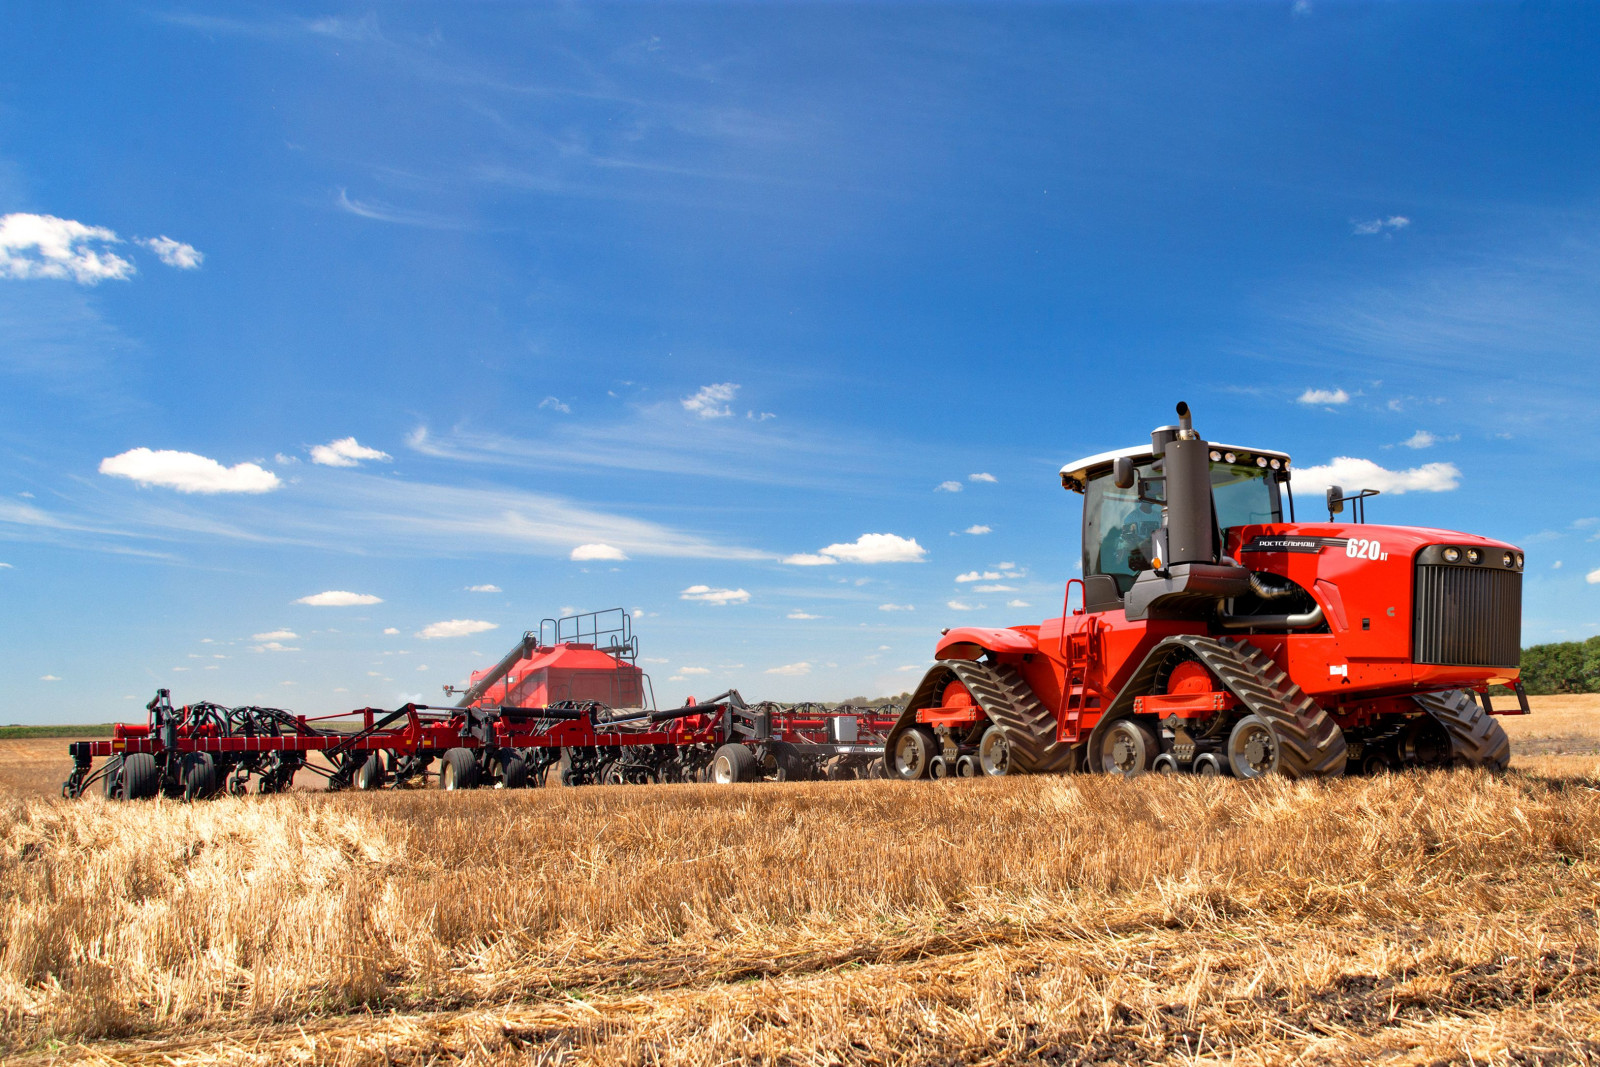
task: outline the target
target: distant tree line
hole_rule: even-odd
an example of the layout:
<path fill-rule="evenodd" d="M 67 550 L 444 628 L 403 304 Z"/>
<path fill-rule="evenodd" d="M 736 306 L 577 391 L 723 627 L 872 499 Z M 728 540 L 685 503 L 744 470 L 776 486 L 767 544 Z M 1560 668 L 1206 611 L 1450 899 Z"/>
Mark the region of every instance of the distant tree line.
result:
<path fill-rule="evenodd" d="M 1541 695 L 1600 692 L 1600 635 L 1586 640 L 1538 645 L 1524 648 L 1521 653 L 1521 676 L 1526 692 Z"/>

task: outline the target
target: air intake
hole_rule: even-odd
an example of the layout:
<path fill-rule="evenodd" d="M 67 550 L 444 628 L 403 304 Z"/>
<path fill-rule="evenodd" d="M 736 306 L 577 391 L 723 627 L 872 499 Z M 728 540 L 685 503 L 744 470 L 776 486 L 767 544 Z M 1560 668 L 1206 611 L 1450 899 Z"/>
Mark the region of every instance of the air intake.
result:
<path fill-rule="evenodd" d="M 1416 568 L 1413 640 L 1413 662 L 1434 665 L 1516 668 L 1520 663 L 1521 573 L 1487 566 L 1455 565 L 1420 562 Z"/>

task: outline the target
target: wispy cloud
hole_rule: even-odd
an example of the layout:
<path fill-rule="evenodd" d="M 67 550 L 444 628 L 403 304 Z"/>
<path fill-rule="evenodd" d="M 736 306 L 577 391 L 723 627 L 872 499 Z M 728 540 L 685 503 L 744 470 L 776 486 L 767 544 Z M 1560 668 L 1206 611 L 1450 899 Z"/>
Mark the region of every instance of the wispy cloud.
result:
<path fill-rule="evenodd" d="M 186 270 L 198 269 L 204 261 L 204 255 L 192 245 L 164 236 L 154 238 L 141 238 L 136 241 L 154 252 L 160 261 L 168 266 Z"/>
<path fill-rule="evenodd" d="M 547 396 L 539 403 L 538 408 L 542 410 L 553 410 L 563 414 L 570 414 L 571 410 L 570 406 L 556 397 L 552 396 Z"/>
<path fill-rule="evenodd" d="M 1346 404 L 1350 399 L 1349 394 L 1342 388 L 1331 389 L 1308 388 L 1297 398 L 1297 402 L 1303 404 L 1329 406 Z"/>
<path fill-rule="evenodd" d="M 679 401 L 683 408 L 701 419 L 727 418 L 732 416 L 733 412 L 729 404 L 736 397 L 740 386 L 734 383 L 722 383 L 703 386 L 694 394 Z"/>
<path fill-rule="evenodd" d="M 963 486 L 961 482 L 953 480 L 948 480 L 938 484 L 935 488 L 935 492 L 941 492 L 958 493 L 963 490 Z"/>
<path fill-rule="evenodd" d="M 967 479 L 972 482 L 997 483 L 996 477 L 989 473 L 984 472 L 970 474 Z"/>
<path fill-rule="evenodd" d="M 467 587 L 467 591 L 481 593 L 500 593 L 504 591 L 499 586 L 492 584 L 480 584 Z"/>
<path fill-rule="evenodd" d="M 767 669 L 764 673 L 775 675 L 794 677 L 808 675 L 812 669 L 812 664 L 808 662 L 799 662 Z"/>
<path fill-rule="evenodd" d="M 389 454 L 374 448 L 361 446 L 354 436 L 335 440 L 327 444 L 314 446 L 309 450 L 312 462 L 319 465 L 335 467 L 356 467 L 364 460 L 385 461 L 393 460 Z"/>
<path fill-rule="evenodd" d="M 974 535 L 974 536 L 987 534 L 992 532 L 992 528 L 987 525 L 983 525 L 979 524 L 968 527 L 963 532 L 968 535 Z"/>
<path fill-rule="evenodd" d="M 1375 218 L 1364 220 L 1356 220 L 1352 222 L 1353 231 L 1355 235 L 1368 236 L 1380 234 L 1387 236 L 1411 225 L 1411 220 L 1405 216 L 1393 215 L 1383 218 Z"/>
<path fill-rule="evenodd" d="M 497 629 L 498 624 L 484 620 L 460 619 L 451 619 L 430 624 L 414 634 L 417 638 L 428 640 L 452 638 L 471 635 Z"/>
<path fill-rule="evenodd" d="M 476 228 L 472 222 L 436 213 L 397 207 L 373 200 L 361 200 L 351 197 L 346 189 L 341 187 L 335 200 L 336 206 L 348 213 L 365 219 L 387 223 L 428 229 L 449 230 L 464 230 Z"/>
<path fill-rule="evenodd" d="M 680 599 L 710 604 L 716 606 L 748 602 L 751 596 L 745 589 L 714 588 L 706 585 L 693 585 L 680 592 Z"/>

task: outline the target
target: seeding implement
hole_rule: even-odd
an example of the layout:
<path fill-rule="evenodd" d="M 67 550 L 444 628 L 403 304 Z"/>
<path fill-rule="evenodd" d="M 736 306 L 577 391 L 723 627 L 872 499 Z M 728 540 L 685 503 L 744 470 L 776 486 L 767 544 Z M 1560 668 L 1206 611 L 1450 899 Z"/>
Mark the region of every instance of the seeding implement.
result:
<path fill-rule="evenodd" d="M 1365 525 L 1365 501 L 1377 492 L 1327 490 L 1328 522 L 1295 522 L 1289 456 L 1278 451 L 1208 443 L 1194 430 L 1187 404 L 1178 404 L 1179 425 L 1156 428 L 1149 444 L 1091 456 L 1061 469 L 1062 487 L 1083 495 L 1083 577 L 1067 582 L 1062 616 L 1029 626 L 947 629 L 936 647 L 936 663 L 914 692 L 886 741 L 891 772 L 903 778 L 1083 770 L 1131 776 L 1149 771 L 1251 777 L 1276 772 L 1302 778 L 1435 765 L 1507 766 L 1511 745 L 1493 715 L 1528 713 L 1519 677 L 1522 552 L 1513 545 L 1448 530 Z M 1518 710 L 1493 707 L 1488 690 L 1499 684 L 1516 692 Z M 1351 501 L 1355 523 L 1336 522 Z"/>
<path fill-rule="evenodd" d="M 330 788 L 374 788 L 437 776 L 444 789 L 541 784 L 554 772 L 564 784 L 851 777 L 882 771 L 906 779 L 1072 771 L 1314 777 L 1425 766 L 1506 767 L 1510 743 L 1493 715 L 1529 712 L 1519 677 L 1522 552 L 1513 545 L 1450 530 L 1366 525 L 1365 503 L 1376 491 L 1327 490 L 1328 522 L 1296 522 L 1288 454 L 1201 440 L 1181 402 L 1178 425 L 1153 430 L 1150 443 L 1092 456 L 1062 468 L 1061 485 L 1084 496 L 1082 578 L 1067 582 L 1062 616 L 1034 625 L 944 630 L 932 667 L 906 705 L 859 708 L 745 703 L 734 690 L 703 703 L 656 711 L 627 615 L 619 610 L 543 622 L 491 669 L 475 674 L 453 708 L 418 705 L 312 721 L 274 708 L 171 707 L 164 689 L 151 704 L 147 726 L 118 726 L 112 741 L 73 744 L 75 768 L 62 790 L 72 797 L 100 781 L 109 797 L 281 791 L 302 769 L 325 777 Z M 1518 708 L 1492 706 L 1492 686 L 1510 687 Z M 1356 522 L 1336 521 L 1349 501 Z"/>
<path fill-rule="evenodd" d="M 220 793 L 282 792 L 301 771 L 324 779 L 328 789 L 375 789 L 436 780 L 443 789 L 536 787 L 556 776 L 563 785 L 706 781 L 724 783 L 777 779 L 854 778 L 882 772 L 882 736 L 900 713 L 897 706 L 746 703 L 736 690 L 671 709 L 654 709 L 649 678 L 636 665 L 637 645 L 627 613 L 614 609 L 543 622 L 488 671 L 475 673 L 454 707 L 410 703 L 395 710 L 366 708 L 336 716 L 309 718 L 278 709 L 201 703 L 174 708 L 165 688 L 147 705 L 147 724 L 115 726 L 111 741 L 77 742 L 68 747 L 75 763 L 62 794 L 73 798 L 98 785 L 109 799 L 142 799 L 162 795 L 195 799 Z"/>

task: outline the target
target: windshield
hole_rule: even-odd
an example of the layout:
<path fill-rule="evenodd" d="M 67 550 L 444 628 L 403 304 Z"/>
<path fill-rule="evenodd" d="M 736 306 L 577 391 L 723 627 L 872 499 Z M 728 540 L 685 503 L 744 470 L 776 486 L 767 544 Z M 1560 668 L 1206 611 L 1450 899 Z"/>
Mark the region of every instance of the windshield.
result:
<path fill-rule="evenodd" d="M 1151 535 L 1161 526 L 1161 506 L 1138 498 L 1138 488 L 1117 489 L 1108 470 L 1089 478 L 1085 487 L 1083 539 L 1083 574 L 1113 576 L 1121 594 L 1127 593 L 1138 573 L 1150 569 Z M 1281 507 L 1278 484 L 1270 478 L 1271 471 L 1251 465 L 1216 462 L 1210 465 L 1216 519 L 1220 529 L 1243 525 L 1281 522 Z M 1138 479 L 1159 478 L 1151 461 L 1135 467 Z M 1158 499 L 1164 496 L 1162 481 L 1147 482 L 1147 495 Z"/>
<path fill-rule="evenodd" d="M 1281 506 L 1277 483 L 1269 477 L 1271 471 L 1252 465 L 1211 463 L 1211 474 L 1214 504 L 1218 527 L 1224 530 L 1236 526 L 1281 522 Z"/>

